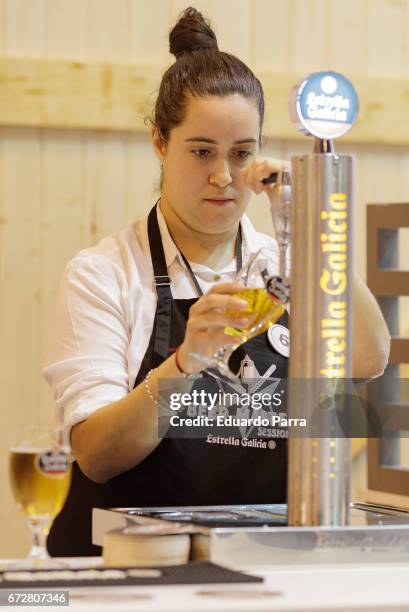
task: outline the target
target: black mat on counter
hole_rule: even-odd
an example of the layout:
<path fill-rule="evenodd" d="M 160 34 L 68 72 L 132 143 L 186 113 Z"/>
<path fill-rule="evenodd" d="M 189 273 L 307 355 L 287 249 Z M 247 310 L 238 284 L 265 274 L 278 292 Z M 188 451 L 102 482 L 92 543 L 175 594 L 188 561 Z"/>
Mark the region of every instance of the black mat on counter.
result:
<path fill-rule="evenodd" d="M 8 570 L 0 572 L 0 589 L 22 589 L 55 588 L 107 586 L 136 586 L 188 584 L 243 583 L 258 583 L 263 582 L 262 578 L 236 571 L 208 562 L 192 562 L 187 564 L 168 566 L 161 566 L 146 568 L 105 568 L 45 570 Z M 154 576 L 155 570 L 160 572 L 161 576 Z"/>

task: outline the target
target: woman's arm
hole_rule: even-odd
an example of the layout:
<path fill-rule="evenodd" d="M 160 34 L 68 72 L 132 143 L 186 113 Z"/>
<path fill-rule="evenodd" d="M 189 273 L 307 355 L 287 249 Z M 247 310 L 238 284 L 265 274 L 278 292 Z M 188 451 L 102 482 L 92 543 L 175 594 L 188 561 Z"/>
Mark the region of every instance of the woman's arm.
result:
<path fill-rule="evenodd" d="M 353 310 L 352 333 L 353 338 L 352 355 L 353 378 L 372 378 L 382 374 L 387 364 L 390 348 L 390 335 L 381 311 L 373 295 L 363 281 L 354 272 L 353 285 Z"/>
<path fill-rule="evenodd" d="M 139 463 L 157 447 L 161 440 L 158 436 L 158 411 L 157 406 L 147 393 L 145 385 L 141 383 L 132 391 L 120 400 L 103 407 L 93 413 L 85 420 L 75 425 L 71 431 L 71 445 L 76 459 L 83 473 L 96 483 L 103 483 L 115 476 L 130 469 Z M 158 378 L 179 378 L 183 377 L 176 365 L 174 354 L 161 364 L 152 374 L 150 378 L 150 387 L 154 397 L 157 397 Z"/>

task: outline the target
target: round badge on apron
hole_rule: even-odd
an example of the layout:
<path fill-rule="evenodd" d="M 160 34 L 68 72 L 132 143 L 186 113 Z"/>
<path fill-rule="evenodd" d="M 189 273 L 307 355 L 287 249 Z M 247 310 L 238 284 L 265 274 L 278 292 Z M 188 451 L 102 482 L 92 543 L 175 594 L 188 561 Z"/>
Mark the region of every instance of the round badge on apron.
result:
<path fill-rule="evenodd" d="M 287 358 L 289 357 L 290 351 L 290 339 L 289 330 L 285 327 L 279 324 L 273 324 L 268 330 L 268 338 L 271 345 L 278 353 Z"/>

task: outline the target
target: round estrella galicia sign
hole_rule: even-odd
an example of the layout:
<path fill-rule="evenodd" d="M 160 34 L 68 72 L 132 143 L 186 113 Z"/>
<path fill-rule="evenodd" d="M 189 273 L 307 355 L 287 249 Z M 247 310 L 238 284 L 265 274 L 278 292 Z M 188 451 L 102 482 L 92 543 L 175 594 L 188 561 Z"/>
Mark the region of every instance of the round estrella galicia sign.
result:
<path fill-rule="evenodd" d="M 291 118 L 301 132 L 326 140 L 330 140 L 344 135 L 351 127 L 357 118 L 359 103 L 357 94 L 352 84 L 347 78 L 340 74 L 332 71 L 314 73 L 305 78 L 294 87 L 290 95 L 289 106 Z"/>
<path fill-rule="evenodd" d="M 273 324 L 268 330 L 268 338 L 271 345 L 278 353 L 287 358 L 289 357 L 290 351 L 290 337 L 288 328 L 285 327 L 279 324 Z"/>

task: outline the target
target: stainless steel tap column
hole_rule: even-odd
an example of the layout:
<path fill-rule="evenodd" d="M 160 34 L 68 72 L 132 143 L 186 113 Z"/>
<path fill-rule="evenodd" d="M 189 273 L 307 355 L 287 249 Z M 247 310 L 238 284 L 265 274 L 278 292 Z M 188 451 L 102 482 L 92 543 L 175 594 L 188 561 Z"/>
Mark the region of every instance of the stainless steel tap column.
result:
<path fill-rule="evenodd" d="M 353 197 L 353 158 L 348 155 L 339 155 L 333 152 L 332 138 L 348 130 L 353 121 L 347 111 L 354 104 L 357 111 L 357 100 L 353 99 L 354 89 L 345 91 L 345 78 L 335 73 L 319 73 L 307 78 L 296 90 L 292 97 L 293 117 L 295 111 L 300 129 L 315 136 L 315 153 L 292 157 L 292 179 L 290 331 L 291 338 L 289 404 L 289 416 L 318 415 L 312 437 L 299 437 L 290 430 L 289 447 L 288 506 L 288 524 L 301 526 L 316 525 L 336 526 L 347 524 L 348 518 L 351 461 L 350 440 L 340 434 L 335 426 L 336 410 L 321 407 L 318 401 L 325 389 L 330 402 L 345 380 L 352 377 L 351 347 L 352 339 L 352 219 Z M 318 397 L 313 388 L 320 389 Z M 323 91 L 318 90 L 323 82 Z M 302 94 L 305 104 L 302 108 Z"/>

